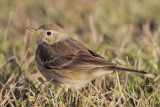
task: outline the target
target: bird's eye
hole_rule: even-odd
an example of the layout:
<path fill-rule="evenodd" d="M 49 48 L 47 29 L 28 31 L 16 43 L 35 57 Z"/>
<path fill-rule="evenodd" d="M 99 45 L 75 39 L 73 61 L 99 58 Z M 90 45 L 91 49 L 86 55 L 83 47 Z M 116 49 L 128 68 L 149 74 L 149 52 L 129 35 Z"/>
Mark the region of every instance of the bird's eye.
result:
<path fill-rule="evenodd" d="M 49 32 L 48 30 L 47 35 L 50 36 L 51 34 L 50 30 Z"/>

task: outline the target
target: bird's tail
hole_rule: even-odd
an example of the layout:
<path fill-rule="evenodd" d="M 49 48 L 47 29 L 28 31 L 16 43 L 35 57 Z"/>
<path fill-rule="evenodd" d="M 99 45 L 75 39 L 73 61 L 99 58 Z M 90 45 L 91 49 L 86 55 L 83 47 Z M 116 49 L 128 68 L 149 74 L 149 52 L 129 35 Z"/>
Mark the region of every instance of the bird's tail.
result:
<path fill-rule="evenodd" d="M 106 74 L 113 73 L 115 71 L 119 71 L 132 72 L 144 74 L 147 74 L 148 76 L 148 73 L 144 71 L 130 69 L 116 66 L 106 66 L 104 67 L 98 67 L 91 70 L 92 71 L 92 75 L 95 77 L 101 76 Z"/>
<path fill-rule="evenodd" d="M 121 67 L 113 66 L 108 66 L 109 69 L 114 70 L 120 71 L 131 72 L 139 73 L 144 74 L 149 74 L 147 72 L 139 70 L 130 69 Z"/>

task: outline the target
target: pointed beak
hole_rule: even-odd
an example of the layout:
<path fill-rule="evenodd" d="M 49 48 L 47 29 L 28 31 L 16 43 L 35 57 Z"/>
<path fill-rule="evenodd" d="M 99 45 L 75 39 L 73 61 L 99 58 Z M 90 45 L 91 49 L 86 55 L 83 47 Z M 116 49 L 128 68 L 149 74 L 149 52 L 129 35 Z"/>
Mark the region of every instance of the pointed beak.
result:
<path fill-rule="evenodd" d="M 31 31 L 37 34 L 39 34 L 41 33 L 37 30 L 39 29 L 30 28 L 32 27 L 27 27 L 26 29 Z"/>

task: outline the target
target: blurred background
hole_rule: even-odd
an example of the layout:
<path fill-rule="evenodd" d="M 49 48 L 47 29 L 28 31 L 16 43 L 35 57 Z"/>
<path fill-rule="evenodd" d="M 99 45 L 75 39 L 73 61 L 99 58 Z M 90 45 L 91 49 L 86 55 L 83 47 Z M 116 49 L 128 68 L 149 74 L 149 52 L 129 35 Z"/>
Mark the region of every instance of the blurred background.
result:
<path fill-rule="evenodd" d="M 37 28 L 44 24 L 56 24 L 60 26 L 71 36 L 82 43 L 88 48 L 101 55 L 107 60 L 129 68 L 144 70 L 153 74 L 155 77 L 151 79 L 145 76 L 122 72 L 117 74 L 110 75 L 93 81 L 95 88 L 91 86 L 87 86 L 85 94 L 81 95 L 77 94 L 75 95 L 82 97 L 87 97 L 91 100 L 80 101 L 82 106 L 88 106 L 92 105 L 99 106 L 115 106 L 119 105 L 134 106 L 158 106 L 160 99 L 160 0 L 37 0 L 28 0 L 24 1 L 20 0 L 1 0 L 0 3 L 0 102 L 3 106 L 10 105 L 25 105 L 29 104 L 38 106 L 42 104 L 45 106 L 50 106 L 62 104 L 62 106 L 66 106 L 68 103 L 64 97 L 63 100 L 52 96 L 61 96 L 61 91 L 59 92 L 60 89 L 49 83 L 46 84 L 42 87 L 38 87 L 44 80 L 37 68 L 35 62 L 34 55 L 37 44 L 37 36 L 26 30 L 26 27 L 30 27 Z M 98 97 L 90 97 L 97 93 L 96 89 L 98 89 Z M 35 89 L 44 91 L 37 94 Z M 52 94 L 47 90 L 53 90 Z M 107 89 L 110 93 L 106 93 Z M 64 99 L 67 102 L 63 102 Z M 74 103 L 76 106 L 76 101 Z"/>

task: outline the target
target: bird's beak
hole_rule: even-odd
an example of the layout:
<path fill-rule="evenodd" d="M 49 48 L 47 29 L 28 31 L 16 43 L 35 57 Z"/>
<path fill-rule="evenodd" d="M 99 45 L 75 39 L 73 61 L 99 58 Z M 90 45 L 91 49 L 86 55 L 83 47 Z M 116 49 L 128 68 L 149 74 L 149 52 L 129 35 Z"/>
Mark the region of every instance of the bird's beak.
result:
<path fill-rule="evenodd" d="M 35 29 L 33 28 L 27 27 L 26 29 L 31 31 L 37 34 L 39 34 L 41 33 L 37 30 L 39 29 Z"/>

